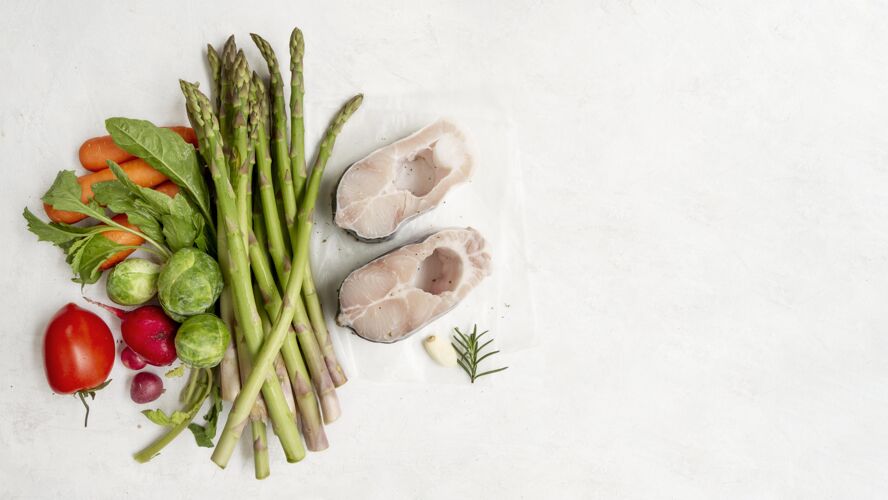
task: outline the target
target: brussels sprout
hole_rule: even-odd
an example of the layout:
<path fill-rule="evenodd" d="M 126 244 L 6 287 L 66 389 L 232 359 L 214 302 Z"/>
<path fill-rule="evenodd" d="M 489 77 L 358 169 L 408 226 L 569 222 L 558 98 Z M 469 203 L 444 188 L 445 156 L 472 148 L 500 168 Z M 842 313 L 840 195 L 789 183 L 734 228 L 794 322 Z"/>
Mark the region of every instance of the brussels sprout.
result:
<path fill-rule="evenodd" d="M 224 322 L 214 314 L 199 314 L 188 318 L 185 322 L 180 325 L 175 340 L 176 351 L 179 358 L 184 364 L 197 368 L 207 368 L 216 366 L 221 362 L 230 341 L 230 333 Z"/>
<path fill-rule="evenodd" d="M 116 265 L 112 270 L 107 280 L 106 288 L 108 297 L 117 304 L 130 306 L 143 304 L 151 299 L 157 292 L 157 282 L 161 267 L 153 262 L 139 258 L 130 258 Z"/>
<path fill-rule="evenodd" d="M 158 280 L 158 294 L 160 302 L 165 311 L 172 313 L 171 317 L 191 316 L 205 312 L 215 303 L 221 293 L 223 282 L 221 271 L 216 261 L 205 253 L 193 248 L 185 248 L 176 252 L 169 260 L 161 271 Z"/>

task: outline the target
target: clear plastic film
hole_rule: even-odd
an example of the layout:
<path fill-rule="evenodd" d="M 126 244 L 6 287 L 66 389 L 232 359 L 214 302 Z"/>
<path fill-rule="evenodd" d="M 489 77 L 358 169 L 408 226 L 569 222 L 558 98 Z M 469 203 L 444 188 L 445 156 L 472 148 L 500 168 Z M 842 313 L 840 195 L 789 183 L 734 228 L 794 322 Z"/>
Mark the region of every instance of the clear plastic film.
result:
<path fill-rule="evenodd" d="M 349 377 L 379 382 L 412 382 L 465 383 L 466 375 L 459 369 L 438 366 L 423 349 L 422 342 L 429 334 L 450 338 L 455 326 L 466 332 L 477 323 L 479 331 L 488 330 L 494 341 L 491 347 L 507 353 L 530 347 L 535 343 L 535 320 L 527 271 L 530 264 L 525 246 L 524 188 L 517 146 L 506 106 L 500 106 L 492 96 L 479 92 L 444 96 L 414 95 L 399 98 L 366 95 L 361 109 L 345 127 L 325 175 L 315 217 L 315 233 L 312 240 L 312 266 L 336 352 Z M 349 273 L 377 257 L 442 229 L 455 227 L 473 227 L 483 235 L 492 258 L 492 273 L 456 307 L 404 340 L 390 344 L 373 343 L 336 324 L 339 286 Z M 466 135 L 475 159 L 474 171 L 469 182 L 454 187 L 438 207 L 408 222 L 399 229 L 392 239 L 379 243 L 362 243 L 332 223 L 333 198 L 340 176 L 350 165 L 375 150 L 409 135 L 440 118 L 446 118 L 459 126 Z M 324 130 L 320 121 L 333 115 L 340 103 L 326 103 L 308 108 L 307 114 L 312 124 L 309 130 Z M 493 356 L 481 368 L 497 368 L 497 356 Z M 306 144 L 315 144 L 319 137 L 309 137 Z"/>

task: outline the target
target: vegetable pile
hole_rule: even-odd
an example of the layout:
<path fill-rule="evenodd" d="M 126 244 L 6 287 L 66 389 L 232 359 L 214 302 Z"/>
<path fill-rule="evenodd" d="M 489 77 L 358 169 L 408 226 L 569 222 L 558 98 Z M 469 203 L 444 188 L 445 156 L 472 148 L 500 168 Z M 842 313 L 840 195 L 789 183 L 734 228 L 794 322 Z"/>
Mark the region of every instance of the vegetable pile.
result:
<path fill-rule="evenodd" d="M 85 141 L 79 152 L 81 164 L 92 172 L 79 177 L 72 171 L 62 171 L 42 198 L 49 223 L 24 209 L 29 231 L 63 250 L 76 282 L 83 286 L 96 283 L 107 269 L 107 296 L 120 306 L 140 306 L 130 312 L 100 304 L 118 316 L 125 347 L 120 360 L 128 368 L 141 371 L 146 365 L 169 366 L 177 359 L 191 371 L 181 395 L 182 408 L 170 413 L 157 409 L 142 412 L 167 432 L 134 456 L 140 463 L 151 459 L 188 427 L 199 446 L 214 447 L 211 460 L 225 468 L 245 428 L 249 425 L 257 479 L 269 476 L 267 424 L 269 420 L 289 462 L 301 461 L 307 450 L 319 451 L 329 447 L 324 427 L 338 418 L 341 412 L 335 389 L 347 380 L 334 351 L 312 275 L 309 253 L 313 214 L 322 177 L 340 131 L 362 102 L 361 94 L 350 98 L 331 121 L 309 170 L 304 125 L 303 35 L 297 27 L 290 38 L 290 98 L 287 106 L 279 62 L 269 43 L 255 33 L 251 37 L 267 65 L 267 78 L 252 70 L 232 35 L 219 53 L 209 45 L 207 56 L 212 76 L 211 95 L 204 94 L 195 82 L 179 81 L 191 127 L 159 127 L 146 120 L 110 118 L 104 122 L 109 135 Z M 97 316 L 71 304 L 51 322 L 46 335 L 46 369 L 51 388 L 58 393 L 92 397 L 105 384 L 116 354 L 110 329 Z M 164 391 L 162 379 L 148 370 L 132 377 L 131 398 L 138 404 L 154 401 Z M 223 399 L 234 401 L 214 446 Z M 210 405 L 201 425 L 193 421 L 208 400 Z M 79 351 L 87 353 L 88 362 L 72 360 Z M 180 367 L 167 372 L 167 379 L 181 374 Z M 138 249 L 147 257 L 127 258 Z"/>

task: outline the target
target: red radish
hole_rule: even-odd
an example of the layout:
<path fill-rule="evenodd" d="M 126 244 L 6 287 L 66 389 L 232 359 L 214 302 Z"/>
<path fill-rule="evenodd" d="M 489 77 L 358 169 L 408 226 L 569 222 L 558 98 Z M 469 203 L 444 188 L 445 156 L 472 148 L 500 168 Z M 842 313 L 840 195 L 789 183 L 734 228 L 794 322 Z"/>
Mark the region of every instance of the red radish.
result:
<path fill-rule="evenodd" d="M 133 377 L 130 390 L 131 398 L 133 401 L 139 404 L 149 403 L 155 400 L 164 392 L 162 379 L 154 373 L 148 372 L 140 372 Z"/>
<path fill-rule="evenodd" d="M 167 316 L 161 307 L 152 305 L 142 306 L 131 311 L 127 311 L 86 299 L 90 302 L 111 312 L 121 319 L 121 330 L 124 343 L 149 364 L 156 366 L 163 366 L 172 364 L 177 359 L 174 338 L 179 325 Z"/>
<path fill-rule="evenodd" d="M 124 366 L 132 370 L 136 371 L 140 370 L 146 366 L 146 361 L 134 351 L 130 347 L 126 347 L 120 354 L 121 360 Z"/>

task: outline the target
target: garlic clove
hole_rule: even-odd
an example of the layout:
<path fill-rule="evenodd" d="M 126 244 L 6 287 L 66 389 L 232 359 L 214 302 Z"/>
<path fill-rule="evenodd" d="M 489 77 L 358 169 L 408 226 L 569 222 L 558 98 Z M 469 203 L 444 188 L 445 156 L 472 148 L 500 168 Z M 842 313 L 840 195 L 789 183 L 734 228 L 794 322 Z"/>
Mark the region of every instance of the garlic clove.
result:
<path fill-rule="evenodd" d="M 445 338 L 439 337 L 434 335 L 430 335 L 424 339 L 423 346 L 426 351 L 435 362 L 442 366 L 449 367 L 453 367 L 457 366 L 457 353 L 449 341 Z"/>

